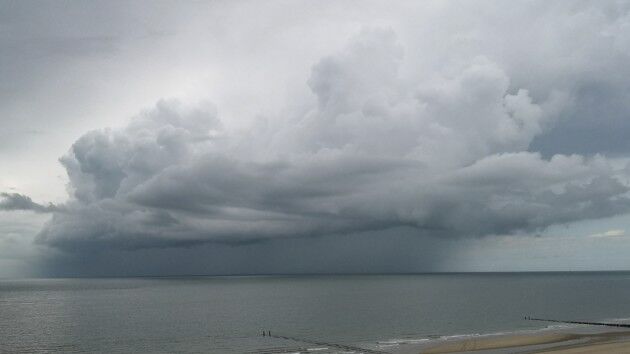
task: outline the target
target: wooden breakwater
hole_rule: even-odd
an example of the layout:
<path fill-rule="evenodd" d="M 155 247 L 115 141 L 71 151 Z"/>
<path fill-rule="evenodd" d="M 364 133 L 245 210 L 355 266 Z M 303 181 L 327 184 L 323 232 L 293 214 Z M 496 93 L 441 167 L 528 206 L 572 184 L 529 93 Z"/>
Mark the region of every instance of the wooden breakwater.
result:
<path fill-rule="evenodd" d="M 617 327 L 626 328 L 630 328 L 630 324 L 607 323 L 601 322 L 578 321 L 563 320 L 549 319 L 537 318 L 526 316 L 524 319 L 534 321 L 553 322 L 557 323 L 576 324 L 593 325 L 600 326 Z"/>

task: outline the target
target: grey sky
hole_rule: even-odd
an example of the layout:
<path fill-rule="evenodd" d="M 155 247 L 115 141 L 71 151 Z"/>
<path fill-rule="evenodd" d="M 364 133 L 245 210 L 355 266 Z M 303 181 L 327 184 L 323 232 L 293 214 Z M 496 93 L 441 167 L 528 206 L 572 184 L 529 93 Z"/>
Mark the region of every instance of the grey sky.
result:
<path fill-rule="evenodd" d="M 35 274 L 134 274 L 385 271 L 535 269 L 617 269 L 630 267 L 614 254 L 630 247 L 624 231 L 630 226 L 629 172 L 630 100 L 630 1 L 458 2 L 239 2 L 208 2 L 0 2 L 0 168 L 0 261 L 6 275 Z M 569 246 L 574 252 L 550 254 L 547 249 Z"/>

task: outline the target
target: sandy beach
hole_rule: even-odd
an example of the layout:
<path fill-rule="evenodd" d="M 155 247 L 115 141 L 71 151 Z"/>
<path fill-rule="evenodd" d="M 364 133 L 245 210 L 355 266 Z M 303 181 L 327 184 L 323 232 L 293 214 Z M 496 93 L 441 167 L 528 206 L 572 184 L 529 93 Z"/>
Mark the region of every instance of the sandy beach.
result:
<path fill-rule="evenodd" d="M 589 353 L 630 353 L 630 331 L 612 331 L 608 332 L 588 333 L 553 332 L 529 334 L 486 336 L 449 341 L 420 348 L 413 352 L 425 354 L 458 353 L 558 353 L 566 354 Z"/>

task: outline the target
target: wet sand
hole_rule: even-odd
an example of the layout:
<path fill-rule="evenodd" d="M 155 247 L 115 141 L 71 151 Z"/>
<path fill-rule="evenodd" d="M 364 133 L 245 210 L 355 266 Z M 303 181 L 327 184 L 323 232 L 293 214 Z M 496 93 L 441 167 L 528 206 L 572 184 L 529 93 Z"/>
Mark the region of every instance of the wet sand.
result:
<path fill-rule="evenodd" d="M 423 354 L 458 353 L 470 351 L 511 348 L 544 344 L 568 342 L 568 341 L 580 339 L 578 335 L 573 334 L 555 333 L 532 335 L 516 335 L 496 336 L 477 338 L 472 338 L 443 343 L 422 351 Z"/>
<path fill-rule="evenodd" d="M 589 333 L 549 332 L 533 334 L 505 335 L 490 336 L 448 341 L 419 349 L 414 352 L 425 354 L 456 353 L 533 353 L 582 354 L 609 353 L 630 353 L 630 331 L 610 331 L 612 332 Z"/>

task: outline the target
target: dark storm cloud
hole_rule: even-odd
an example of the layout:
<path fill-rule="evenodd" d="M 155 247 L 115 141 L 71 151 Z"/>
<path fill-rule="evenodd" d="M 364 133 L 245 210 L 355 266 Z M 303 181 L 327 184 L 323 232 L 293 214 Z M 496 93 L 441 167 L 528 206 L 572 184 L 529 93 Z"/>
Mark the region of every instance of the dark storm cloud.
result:
<path fill-rule="evenodd" d="M 46 205 L 39 204 L 35 202 L 28 196 L 17 193 L 0 193 L 0 211 L 29 210 L 37 212 L 51 212 L 60 210 L 58 207 L 52 204 Z"/>
<path fill-rule="evenodd" d="M 625 213 L 630 210 L 624 163 L 614 163 L 602 156 L 556 155 L 550 158 L 526 151 L 533 139 L 543 133 L 571 101 L 567 93 L 551 89 L 547 96 L 534 101 L 526 87 L 512 90 L 510 79 L 498 64 L 480 55 L 459 68 L 425 78 L 410 79 L 399 74 L 405 52 L 392 30 L 365 30 L 343 50 L 314 64 L 308 83 L 318 103 L 305 113 L 292 116 L 281 124 L 272 123 L 243 132 L 225 131 L 213 105 L 190 106 L 176 101 L 163 101 L 134 118 L 125 128 L 91 131 L 80 138 L 60 161 L 69 173 L 71 197 L 64 212 L 56 212 L 38 236 L 38 242 L 66 250 L 103 249 L 136 250 L 150 248 L 189 247 L 210 243 L 245 245 L 274 239 L 353 234 L 405 227 L 413 229 L 418 236 L 459 237 L 535 232 L 552 225 Z"/>

